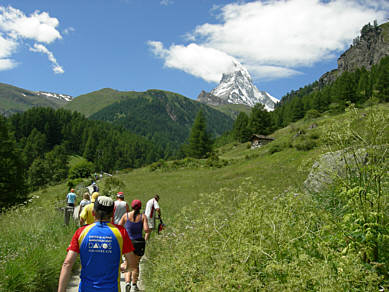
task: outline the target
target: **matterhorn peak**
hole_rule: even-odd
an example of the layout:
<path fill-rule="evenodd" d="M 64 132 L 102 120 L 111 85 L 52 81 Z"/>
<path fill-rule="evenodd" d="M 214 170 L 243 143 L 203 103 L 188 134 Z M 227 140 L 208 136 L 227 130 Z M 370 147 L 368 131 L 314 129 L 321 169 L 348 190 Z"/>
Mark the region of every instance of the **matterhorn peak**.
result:
<path fill-rule="evenodd" d="M 214 105 L 227 103 L 234 104 L 243 104 L 252 107 L 257 103 L 262 103 L 268 111 L 274 110 L 274 107 L 278 100 L 265 91 L 259 91 L 255 85 L 253 84 L 251 76 L 246 68 L 235 59 L 233 62 L 233 69 L 228 73 L 223 73 L 221 80 L 218 86 L 209 93 L 203 92 L 198 96 L 198 100 L 201 102 Z"/>

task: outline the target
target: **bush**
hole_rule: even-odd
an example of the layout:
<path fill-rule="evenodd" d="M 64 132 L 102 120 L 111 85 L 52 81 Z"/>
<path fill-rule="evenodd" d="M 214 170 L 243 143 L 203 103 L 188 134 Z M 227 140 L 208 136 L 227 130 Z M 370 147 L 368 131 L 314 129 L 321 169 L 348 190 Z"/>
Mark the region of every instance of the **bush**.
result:
<path fill-rule="evenodd" d="M 91 176 L 91 174 L 95 171 L 95 167 L 93 163 L 88 161 L 82 161 L 72 167 L 69 172 L 69 179 L 83 178 L 87 178 Z"/>
<path fill-rule="evenodd" d="M 293 147 L 300 151 L 308 151 L 316 147 L 317 145 L 317 143 L 311 139 L 307 137 L 303 136 L 299 136 L 295 141 L 294 140 Z"/>
<path fill-rule="evenodd" d="M 307 111 L 304 118 L 305 120 L 309 120 L 317 118 L 321 116 L 320 112 L 315 109 L 311 109 Z"/>
<path fill-rule="evenodd" d="M 280 152 L 284 149 L 283 148 L 280 144 L 272 144 L 269 149 L 269 153 L 272 154 L 277 153 L 275 152 Z"/>
<path fill-rule="evenodd" d="M 113 198 L 116 199 L 116 196 L 117 192 L 122 191 L 125 186 L 125 183 L 119 179 L 115 177 L 112 176 L 105 179 L 100 189 L 100 193 L 105 196 L 108 196 Z"/>
<path fill-rule="evenodd" d="M 149 170 L 152 172 L 157 170 L 159 169 L 163 170 L 167 168 L 166 161 L 161 159 L 161 160 L 158 161 L 153 163 L 149 166 Z"/>

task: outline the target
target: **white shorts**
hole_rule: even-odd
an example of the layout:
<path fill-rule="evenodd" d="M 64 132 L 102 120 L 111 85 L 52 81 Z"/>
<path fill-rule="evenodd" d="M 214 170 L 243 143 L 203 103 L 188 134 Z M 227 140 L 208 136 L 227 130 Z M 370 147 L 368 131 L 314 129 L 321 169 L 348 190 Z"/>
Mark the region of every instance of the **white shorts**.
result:
<path fill-rule="evenodd" d="M 155 216 L 152 218 L 147 217 L 148 221 L 148 225 L 150 229 L 154 229 L 155 225 Z"/>

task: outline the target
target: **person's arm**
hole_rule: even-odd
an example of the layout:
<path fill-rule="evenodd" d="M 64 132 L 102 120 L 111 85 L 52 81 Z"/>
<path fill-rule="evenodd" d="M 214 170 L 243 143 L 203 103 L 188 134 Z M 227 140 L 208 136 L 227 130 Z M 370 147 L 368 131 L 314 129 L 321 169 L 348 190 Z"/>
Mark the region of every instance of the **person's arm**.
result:
<path fill-rule="evenodd" d="M 125 214 L 124 214 L 120 220 L 118 225 L 124 226 L 125 223 L 127 218 L 126 217 L 127 213 Z"/>
<path fill-rule="evenodd" d="M 149 228 L 148 224 L 148 220 L 146 216 L 142 216 L 143 222 L 143 227 L 145 234 L 146 234 L 145 239 L 148 239 L 149 236 L 146 235 L 148 234 L 152 231 Z"/>
<path fill-rule="evenodd" d="M 77 252 L 70 250 L 69 250 L 66 257 L 61 270 L 58 287 L 58 292 L 65 292 L 68 283 L 71 275 L 71 269 L 77 258 L 78 254 Z"/>

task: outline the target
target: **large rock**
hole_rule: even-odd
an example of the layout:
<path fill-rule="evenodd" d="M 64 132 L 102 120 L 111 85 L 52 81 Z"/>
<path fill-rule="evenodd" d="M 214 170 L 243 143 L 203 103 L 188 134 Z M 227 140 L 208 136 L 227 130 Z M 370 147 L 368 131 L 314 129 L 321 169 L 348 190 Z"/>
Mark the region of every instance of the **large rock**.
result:
<path fill-rule="evenodd" d="M 367 153 L 365 149 L 360 149 L 354 152 L 352 151 L 341 150 L 334 152 L 329 152 L 324 154 L 320 156 L 319 160 L 314 163 L 310 172 L 307 178 L 304 183 L 304 187 L 307 192 L 312 193 L 318 193 L 323 191 L 329 188 L 334 182 L 335 178 L 344 178 L 349 172 L 345 170 L 354 171 L 358 169 L 357 165 L 364 165 L 367 161 Z"/>

